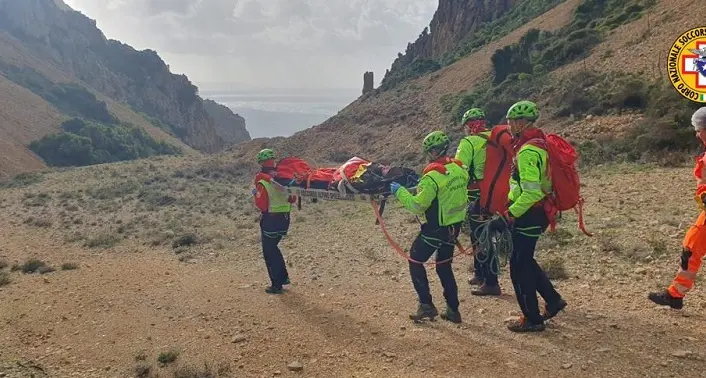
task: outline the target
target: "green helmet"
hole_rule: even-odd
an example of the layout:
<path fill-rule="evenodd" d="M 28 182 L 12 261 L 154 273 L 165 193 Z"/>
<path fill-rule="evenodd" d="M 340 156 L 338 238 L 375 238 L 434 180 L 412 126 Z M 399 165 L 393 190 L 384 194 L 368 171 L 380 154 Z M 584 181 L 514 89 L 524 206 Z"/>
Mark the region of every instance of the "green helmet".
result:
<path fill-rule="evenodd" d="M 257 162 L 260 163 L 264 161 L 270 160 L 275 158 L 275 156 L 274 152 L 270 149 L 262 149 L 256 156 Z"/>
<path fill-rule="evenodd" d="M 519 101 L 510 107 L 507 113 L 506 118 L 510 120 L 524 119 L 530 121 L 535 121 L 539 116 L 539 112 L 535 103 L 530 101 Z"/>
<path fill-rule="evenodd" d="M 462 118 L 462 124 L 464 124 L 465 125 L 468 121 L 483 120 L 485 119 L 485 115 L 482 109 L 478 108 L 472 108 L 467 111 L 464 114 Z"/>
<path fill-rule="evenodd" d="M 423 148 L 425 152 L 429 152 L 433 150 L 442 151 L 446 150 L 451 142 L 448 137 L 443 131 L 434 131 L 426 136 L 423 142 Z"/>

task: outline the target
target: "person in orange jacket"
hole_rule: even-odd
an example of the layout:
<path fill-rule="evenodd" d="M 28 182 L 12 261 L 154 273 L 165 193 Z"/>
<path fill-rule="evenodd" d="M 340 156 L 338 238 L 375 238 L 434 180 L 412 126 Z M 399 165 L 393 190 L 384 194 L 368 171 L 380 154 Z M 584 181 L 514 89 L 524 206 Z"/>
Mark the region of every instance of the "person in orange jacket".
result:
<path fill-rule="evenodd" d="M 257 160 L 261 167 L 255 178 L 255 188 L 252 192 L 255 200 L 255 204 L 261 212 L 260 222 L 262 250 L 271 284 L 265 291 L 270 294 L 280 294 L 284 293 L 283 286 L 290 283 L 289 277 L 282 253 L 278 246 L 279 242 L 286 236 L 289 228 L 291 207 L 296 200 L 295 196 L 290 196 L 278 189 L 273 183 L 276 172 L 275 163 L 275 153 L 270 149 L 264 149 L 257 154 Z"/>
<path fill-rule="evenodd" d="M 651 301 L 659 305 L 668 306 L 674 309 L 682 309 L 684 296 L 693 288 L 695 279 L 703 258 L 706 254 L 706 151 L 697 157 L 694 173 L 697 182 L 697 186 L 694 199 L 701 211 L 696 221 L 688 230 L 682 244 L 683 248 L 681 258 L 680 268 L 671 285 L 666 289 L 659 292 L 652 292 L 647 296 Z M 696 133 L 697 138 L 706 147 L 706 107 L 701 107 L 693 113 L 691 121 Z"/>

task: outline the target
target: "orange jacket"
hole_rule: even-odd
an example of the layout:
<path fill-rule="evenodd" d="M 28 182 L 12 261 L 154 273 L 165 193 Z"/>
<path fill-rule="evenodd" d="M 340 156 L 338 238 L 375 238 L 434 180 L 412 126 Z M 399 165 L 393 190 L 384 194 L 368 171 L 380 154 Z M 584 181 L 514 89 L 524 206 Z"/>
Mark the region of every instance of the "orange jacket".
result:
<path fill-rule="evenodd" d="M 694 170 L 694 176 L 697 180 L 697 184 L 696 195 L 700 196 L 706 192 L 706 153 L 701 153 L 696 159 L 696 164 Z"/>

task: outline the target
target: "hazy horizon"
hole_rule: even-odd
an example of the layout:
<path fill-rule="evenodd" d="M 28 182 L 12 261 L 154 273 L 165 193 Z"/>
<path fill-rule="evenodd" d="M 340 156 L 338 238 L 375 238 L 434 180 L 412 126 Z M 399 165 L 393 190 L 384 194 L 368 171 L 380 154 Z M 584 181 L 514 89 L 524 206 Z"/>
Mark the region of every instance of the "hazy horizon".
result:
<path fill-rule="evenodd" d="M 200 95 L 228 107 L 235 113 L 243 117 L 246 123 L 246 127 L 252 138 L 284 136 L 290 136 L 298 131 L 317 125 L 334 115 L 360 96 L 362 89 L 351 89 L 307 88 L 303 89 L 285 88 L 222 90 L 199 90 Z"/>

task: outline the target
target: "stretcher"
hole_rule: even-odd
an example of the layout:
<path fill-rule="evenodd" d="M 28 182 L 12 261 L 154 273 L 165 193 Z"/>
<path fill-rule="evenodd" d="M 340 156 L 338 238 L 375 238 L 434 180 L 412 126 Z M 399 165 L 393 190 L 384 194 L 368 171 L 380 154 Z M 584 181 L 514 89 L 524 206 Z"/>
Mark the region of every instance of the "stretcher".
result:
<path fill-rule="evenodd" d="M 355 193 L 347 190 L 342 192 L 338 190 L 309 189 L 298 187 L 284 186 L 278 183 L 274 182 L 274 185 L 288 194 L 294 196 L 305 198 L 313 198 L 322 200 L 341 201 L 366 202 L 379 201 L 388 198 L 391 194 L 390 192 L 376 193 Z M 413 193 L 416 191 L 416 187 L 406 189 Z"/>
<path fill-rule="evenodd" d="M 378 203 L 378 214 L 381 216 L 384 211 L 388 197 L 393 197 L 389 191 L 378 193 L 358 193 L 352 192 L 350 188 L 345 186 L 339 186 L 340 190 L 309 189 L 293 186 L 285 186 L 273 181 L 274 186 L 290 195 L 298 197 L 298 206 L 301 210 L 301 198 L 310 198 L 316 200 L 341 201 Z M 416 187 L 411 187 L 406 189 L 412 193 L 416 193 Z M 377 218 L 375 224 L 380 225 L 380 218 Z"/>
<path fill-rule="evenodd" d="M 305 188 L 294 186 L 286 186 L 273 180 L 272 185 L 279 190 L 281 190 L 290 195 L 298 197 L 298 204 L 301 209 L 301 198 L 309 198 L 317 200 L 361 202 L 366 202 L 371 205 L 376 218 L 375 225 L 379 225 L 385 237 L 390 245 L 400 256 L 413 263 L 434 266 L 452 261 L 454 257 L 465 256 L 472 256 L 474 252 L 473 249 L 465 249 L 457 240 L 456 245 L 459 251 L 459 254 L 448 259 L 440 261 L 430 262 L 423 262 L 412 259 L 406 251 L 397 243 L 393 239 L 387 230 L 382 217 L 388 197 L 395 197 L 388 191 L 377 193 L 360 193 L 353 192 L 355 189 L 348 185 L 341 185 L 337 186 L 338 190 L 334 189 L 329 190 Z M 416 186 L 410 187 L 404 187 L 412 193 L 416 193 Z M 418 180 L 413 182 L 417 184 Z"/>

